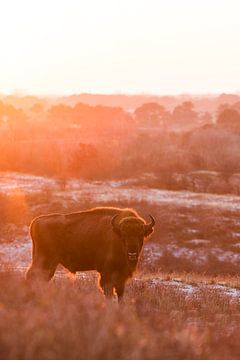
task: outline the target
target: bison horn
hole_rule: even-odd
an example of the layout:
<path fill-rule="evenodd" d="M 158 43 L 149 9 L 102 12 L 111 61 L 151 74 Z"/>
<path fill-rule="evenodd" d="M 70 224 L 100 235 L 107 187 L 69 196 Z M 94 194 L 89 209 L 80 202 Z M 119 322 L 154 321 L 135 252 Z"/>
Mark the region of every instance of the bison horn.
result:
<path fill-rule="evenodd" d="M 120 230 L 117 225 L 116 223 L 116 219 L 118 215 L 117 213 L 116 216 L 115 214 L 111 220 L 111 224 L 113 228 L 114 231 L 119 235 L 120 234 Z"/>
<path fill-rule="evenodd" d="M 155 224 L 155 220 L 152 215 L 149 214 L 149 216 L 151 220 L 151 222 L 145 225 L 144 226 L 144 232 L 145 236 L 146 236 L 150 235 L 153 231 L 153 228 Z"/>

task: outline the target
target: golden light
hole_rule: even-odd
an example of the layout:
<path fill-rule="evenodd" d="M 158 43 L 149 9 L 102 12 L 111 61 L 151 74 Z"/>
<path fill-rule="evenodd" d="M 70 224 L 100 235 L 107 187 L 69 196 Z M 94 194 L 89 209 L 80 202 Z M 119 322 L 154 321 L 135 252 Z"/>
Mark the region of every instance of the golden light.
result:
<path fill-rule="evenodd" d="M 103 1 L 91 0 L 87 2 L 71 0 L 50 1 L 11 0 L 2 4 L 0 19 L 0 44 L 1 48 L 0 65 L 0 93 L 11 92 L 17 89 L 30 93 L 67 94 L 85 92 L 112 93 L 116 92 L 137 93 L 146 92 L 150 93 L 209 92 L 234 91 L 239 90 L 239 76 L 240 51 L 237 45 L 240 26 L 238 18 L 240 7 L 239 1 L 208 1 L 172 0 L 167 2 L 159 0 Z"/>

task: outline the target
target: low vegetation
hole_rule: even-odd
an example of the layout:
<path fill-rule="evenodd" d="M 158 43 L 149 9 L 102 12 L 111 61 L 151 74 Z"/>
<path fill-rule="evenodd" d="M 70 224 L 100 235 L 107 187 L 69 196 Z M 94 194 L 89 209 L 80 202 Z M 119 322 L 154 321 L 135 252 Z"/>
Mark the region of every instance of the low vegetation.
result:
<path fill-rule="evenodd" d="M 147 220 L 149 212 L 157 219 L 154 234 L 145 247 L 139 263 L 139 271 L 153 273 L 161 271 L 166 273 L 179 272 L 192 272 L 214 276 L 239 275 L 239 265 L 240 241 L 239 242 L 240 225 L 238 217 L 238 208 L 230 207 L 218 207 L 217 202 L 215 207 L 209 207 L 201 205 L 190 207 L 186 205 L 170 202 L 157 203 L 131 199 L 124 201 L 119 198 L 114 201 L 104 203 L 107 206 L 128 207 L 133 208 Z M 7 195 L 1 195 L 0 208 L 1 214 L 0 242 L 10 242 L 24 237 L 26 242 L 27 227 L 34 216 L 56 212 L 64 213 L 81 210 L 97 206 L 102 206 L 103 202 L 98 202 L 93 199 L 88 201 L 81 196 L 81 192 L 73 199 L 67 191 L 55 188 L 36 193 L 14 193 Z"/>
<path fill-rule="evenodd" d="M 147 186 L 153 186 L 158 188 L 223 193 L 240 193 L 240 180 L 233 179 L 228 181 L 232 175 L 240 172 L 239 162 L 240 146 L 240 118 L 239 101 L 231 104 L 221 104 L 218 109 L 218 114 L 200 111 L 195 110 L 194 102 L 188 101 L 181 102 L 173 108 L 169 109 L 157 103 L 146 103 L 130 112 L 118 107 L 100 106 L 92 106 L 81 103 L 76 103 L 72 106 L 59 103 L 50 106 L 48 102 L 37 102 L 28 108 L 19 109 L 0 100 L 0 171 L 17 171 L 50 176 L 57 176 L 64 181 L 70 177 L 99 180 L 137 178 Z M 191 172 L 203 171 L 219 172 L 219 180 L 199 188 L 185 177 Z M 175 180 L 180 173 L 183 180 L 179 182 Z"/>
<path fill-rule="evenodd" d="M 115 301 L 107 301 L 97 286 L 97 278 L 95 274 L 67 277 L 59 272 L 49 285 L 29 287 L 25 282 L 23 272 L 0 270 L 0 359 L 8 360 L 101 359 L 191 360 L 240 359 L 240 350 L 238 344 L 240 326 L 239 277 L 240 227 L 238 206 L 219 206 L 220 200 L 214 206 L 185 204 L 171 201 L 147 201 L 143 199 L 115 197 L 113 201 L 96 201 L 89 190 L 89 197 L 82 198 L 80 189 L 72 195 L 68 179 L 75 178 L 92 180 L 121 179 L 133 179 L 139 189 L 154 188 L 240 194 L 240 117 L 239 103 L 222 107 L 217 116 L 217 122 L 213 123 L 213 114 L 197 112 L 191 102 L 178 103 L 169 110 L 158 104 L 150 103 L 140 106 L 132 114 L 120 108 L 79 104 L 54 104 L 40 103 L 22 110 L 0 102 L 0 171 L 18 171 L 57 177 L 59 181 L 55 187 L 47 186 L 38 191 L 0 193 L 0 244 L 30 244 L 27 228 L 33 217 L 53 212 L 69 212 L 105 205 L 135 208 L 146 220 L 150 212 L 157 220 L 154 234 L 142 253 L 135 279 L 127 285 L 126 296 L 119 307 Z M 194 286 L 194 291 L 183 288 L 182 283 Z"/>
<path fill-rule="evenodd" d="M 28 288 L 22 276 L 10 273 L 0 273 L 0 358 L 8 360 L 23 359 L 90 359 L 183 359 L 238 359 L 240 354 L 238 345 L 239 331 L 240 305 L 238 299 L 232 299 L 216 290 L 199 290 L 197 295 L 180 292 L 173 288 L 162 285 L 155 287 L 148 287 L 144 281 L 129 284 L 124 302 L 119 306 L 113 302 L 106 301 L 100 290 L 96 290 L 97 280 L 94 276 L 87 278 L 72 280 L 61 278 L 57 279 L 46 287 L 33 290 Z"/>

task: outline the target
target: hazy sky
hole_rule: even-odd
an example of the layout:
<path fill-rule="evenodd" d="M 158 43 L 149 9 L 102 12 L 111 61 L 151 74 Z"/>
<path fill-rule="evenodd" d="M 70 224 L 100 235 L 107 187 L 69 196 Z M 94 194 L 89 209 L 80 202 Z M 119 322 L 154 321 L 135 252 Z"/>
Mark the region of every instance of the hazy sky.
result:
<path fill-rule="evenodd" d="M 240 28 L 240 0 L 234 0 L 62 0 L 0 0 L 0 93 L 11 93 L 17 91 L 38 94 L 68 94 L 84 92 L 105 93 L 149 93 L 166 94 L 195 93 L 240 92 L 240 48 L 239 44 Z"/>

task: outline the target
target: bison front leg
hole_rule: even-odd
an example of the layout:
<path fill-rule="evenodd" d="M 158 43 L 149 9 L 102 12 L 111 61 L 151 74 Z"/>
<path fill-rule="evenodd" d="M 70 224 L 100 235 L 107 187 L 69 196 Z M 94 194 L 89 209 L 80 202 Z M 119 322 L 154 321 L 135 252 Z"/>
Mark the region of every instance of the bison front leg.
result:
<path fill-rule="evenodd" d="M 124 294 L 125 287 L 125 283 L 121 283 L 123 282 L 119 283 L 115 286 L 116 293 L 118 297 L 118 302 L 121 302 L 122 299 Z"/>
<path fill-rule="evenodd" d="M 103 291 L 106 297 L 106 298 L 111 299 L 113 296 L 113 286 L 110 284 L 104 284 L 102 288 L 103 288 Z"/>
<path fill-rule="evenodd" d="M 105 296 L 110 299 L 113 297 L 113 287 L 112 283 L 109 278 L 101 274 L 100 283 L 99 281 L 100 287 L 101 287 L 103 291 Z"/>

